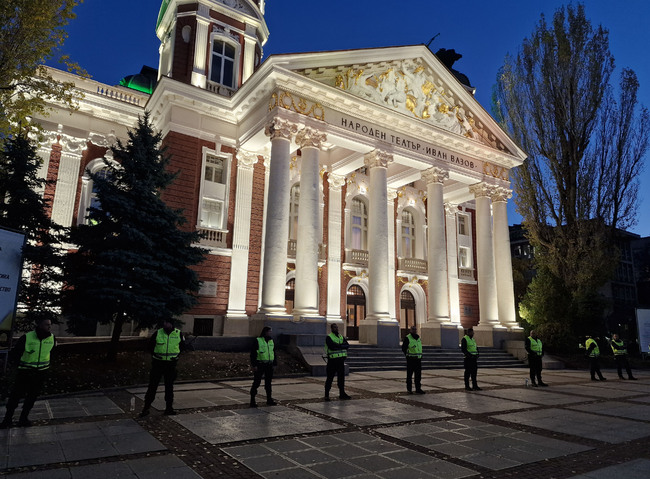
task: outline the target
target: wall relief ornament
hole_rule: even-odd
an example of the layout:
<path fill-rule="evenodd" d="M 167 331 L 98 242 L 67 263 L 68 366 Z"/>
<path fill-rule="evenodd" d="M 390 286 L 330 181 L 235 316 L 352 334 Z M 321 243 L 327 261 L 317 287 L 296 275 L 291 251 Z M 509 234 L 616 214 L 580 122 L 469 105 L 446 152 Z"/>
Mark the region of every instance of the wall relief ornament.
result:
<path fill-rule="evenodd" d="M 410 59 L 394 62 L 386 67 L 382 72 L 367 73 L 362 69 L 349 69 L 335 78 L 335 86 L 356 96 L 384 105 L 438 126 L 452 132 L 478 141 L 480 137 L 474 126 L 474 119 L 464 114 L 445 93 L 441 86 L 435 84 L 432 76 L 419 61 Z"/>
<path fill-rule="evenodd" d="M 311 102 L 299 97 L 295 98 L 291 93 L 283 91 L 272 93 L 269 108 L 270 111 L 277 107 L 282 108 L 299 113 L 306 116 L 310 116 L 318 120 L 324 121 L 324 111 L 322 105 L 317 102 Z"/>
<path fill-rule="evenodd" d="M 492 164 L 488 162 L 484 162 L 483 167 L 483 172 L 485 175 L 504 180 L 509 182 L 509 170 L 505 167 L 500 166 Z"/>

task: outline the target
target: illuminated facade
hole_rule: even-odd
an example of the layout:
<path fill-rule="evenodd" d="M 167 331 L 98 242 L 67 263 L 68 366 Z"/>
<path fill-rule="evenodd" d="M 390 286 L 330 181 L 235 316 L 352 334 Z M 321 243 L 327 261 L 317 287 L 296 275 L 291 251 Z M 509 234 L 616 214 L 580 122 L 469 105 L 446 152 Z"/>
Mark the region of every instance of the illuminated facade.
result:
<path fill-rule="evenodd" d="M 257 334 L 262 322 L 271 323 L 278 333 L 323 334 L 330 322 L 343 322 L 349 336 L 369 344 L 397 345 L 402 330 L 416 322 L 427 345 L 457 345 L 461 328 L 475 325 L 480 342 L 489 346 L 503 333 L 516 329 L 506 203 L 510 196 L 508 171 L 523 162 L 525 155 L 474 99 L 472 88 L 463 85 L 425 46 L 413 46 L 272 56 L 261 64 L 262 48 L 268 37 L 263 0 L 164 0 L 156 25 L 161 44 L 157 87 L 151 94 L 122 87 L 112 87 L 57 71 L 54 76 L 73 81 L 86 94 L 79 111 L 72 115 L 60 110 L 41 122 L 51 134 L 39 151 L 44 159 L 43 175 L 55 181 L 45 192 L 53 198 L 52 218 L 65 226 L 82 222 L 94 195 L 87 171 L 100 168 L 110 145 L 136 123 L 137 116 L 148 110 L 172 157 L 171 169 L 182 172 L 163 197 L 173 207 L 184 209 L 190 224 L 206 234 L 202 244 L 211 250 L 207 260 L 197 267 L 203 284 L 198 305 L 183 316 L 187 328 L 199 334 L 233 336 Z"/>

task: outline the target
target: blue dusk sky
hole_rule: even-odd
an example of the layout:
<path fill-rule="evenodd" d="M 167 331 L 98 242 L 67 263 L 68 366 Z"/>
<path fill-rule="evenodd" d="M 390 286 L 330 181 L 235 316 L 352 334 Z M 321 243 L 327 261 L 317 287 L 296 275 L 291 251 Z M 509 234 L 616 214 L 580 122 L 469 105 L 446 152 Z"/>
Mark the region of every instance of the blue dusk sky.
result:
<path fill-rule="evenodd" d="M 476 90 L 476 97 L 486 110 L 491 111 L 491 94 L 498 70 L 507 54 L 516 54 L 524 38 L 530 35 L 543 12 L 549 20 L 558 7 L 569 2 L 558 0 L 466 0 L 462 1 L 410 0 L 399 2 L 380 0 L 329 1 L 313 0 L 266 0 L 266 18 L 270 35 L 264 50 L 264 59 L 273 54 L 424 44 L 437 35 L 430 48 L 435 52 L 440 48 L 454 49 L 463 56 L 453 67 L 468 76 Z M 69 37 L 62 49 L 83 67 L 95 80 L 111 85 L 118 84 L 122 77 L 139 72 L 143 64 L 157 68 L 159 41 L 155 34 L 155 25 L 162 0 L 86 0 L 76 10 L 77 17 L 68 27 Z M 646 35 L 650 21 L 650 0 L 585 0 L 586 14 L 594 25 L 601 24 L 610 31 L 610 48 L 616 60 L 616 70 L 612 79 L 617 84 L 621 68 L 631 68 L 636 72 L 640 83 L 639 101 L 650 109 L 650 62 L 647 57 L 650 41 Z M 642 236 L 650 236 L 650 163 L 641 177 L 641 182 L 637 224 L 630 230 Z M 521 221 L 511 200 L 509 204 L 509 220 L 512 225 Z"/>

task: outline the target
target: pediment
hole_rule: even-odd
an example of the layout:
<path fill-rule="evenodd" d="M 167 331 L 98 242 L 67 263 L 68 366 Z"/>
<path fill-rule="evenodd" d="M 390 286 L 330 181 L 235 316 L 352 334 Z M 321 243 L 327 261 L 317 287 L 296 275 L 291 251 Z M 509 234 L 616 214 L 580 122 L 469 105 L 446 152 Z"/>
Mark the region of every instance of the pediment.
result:
<path fill-rule="evenodd" d="M 411 47 L 399 47 L 397 53 L 409 53 L 426 51 L 426 55 L 397 58 L 380 58 L 363 63 L 331 63 L 327 67 L 322 61 L 351 59 L 350 52 L 329 52 L 325 54 L 306 54 L 316 61 L 313 66 L 307 66 L 308 61 L 291 62 L 285 65 L 296 73 L 382 107 L 395 111 L 412 118 L 504 152 L 517 155 L 520 151 L 474 98 L 472 92 L 458 81 L 448 69 L 424 46 Z M 390 53 L 392 49 L 371 50 L 371 56 L 381 57 L 381 50 Z"/>

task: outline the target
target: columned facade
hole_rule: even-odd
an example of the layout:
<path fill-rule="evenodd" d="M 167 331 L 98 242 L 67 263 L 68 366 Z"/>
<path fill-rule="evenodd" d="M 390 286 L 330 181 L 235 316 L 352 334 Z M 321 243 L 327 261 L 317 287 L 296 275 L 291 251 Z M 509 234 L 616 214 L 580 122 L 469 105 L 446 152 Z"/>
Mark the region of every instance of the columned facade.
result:
<path fill-rule="evenodd" d="M 341 255 L 342 235 L 342 188 L 345 184 L 345 177 L 331 173 L 327 176 L 329 188 L 329 198 L 327 263 L 327 319 L 328 323 L 341 321 L 341 265 L 342 259 Z"/>
<path fill-rule="evenodd" d="M 507 215 L 507 200 L 512 197 L 512 191 L 506 188 L 498 187 L 493 190 L 492 199 L 494 222 L 494 244 L 495 268 L 498 302 L 498 314 L 501 325 L 507 328 L 511 329 L 520 327 L 516 321 L 514 290 L 511 253 Z"/>

